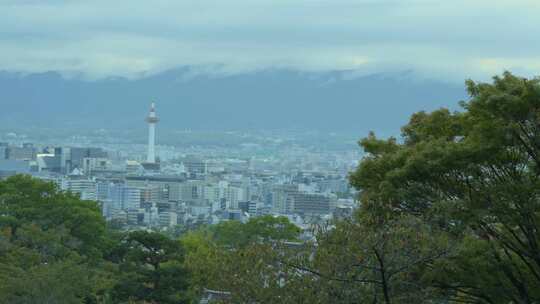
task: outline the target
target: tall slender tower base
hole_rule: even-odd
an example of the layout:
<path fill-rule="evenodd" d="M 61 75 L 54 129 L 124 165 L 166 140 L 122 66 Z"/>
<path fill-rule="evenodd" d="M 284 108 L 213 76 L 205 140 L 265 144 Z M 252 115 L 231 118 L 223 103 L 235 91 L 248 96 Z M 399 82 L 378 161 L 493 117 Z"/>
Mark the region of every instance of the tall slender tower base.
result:
<path fill-rule="evenodd" d="M 150 163 L 155 163 L 155 124 L 153 123 L 149 123 L 149 125 L 148 132 L 149 130 L 148 139 L 148 143 L 147 162 Z"/>
<path fill-rule="evenodd" d="M 153 102 L 152 101 L 150 111 L 148 117 L 147 116 L 146 121 L 148 124 L 148 144 L 147 163 L 156 163 L 155 150 L 155 126 L 159 120 L 157 116 L 156 117 L 155 107 L 155 103 Z"/>

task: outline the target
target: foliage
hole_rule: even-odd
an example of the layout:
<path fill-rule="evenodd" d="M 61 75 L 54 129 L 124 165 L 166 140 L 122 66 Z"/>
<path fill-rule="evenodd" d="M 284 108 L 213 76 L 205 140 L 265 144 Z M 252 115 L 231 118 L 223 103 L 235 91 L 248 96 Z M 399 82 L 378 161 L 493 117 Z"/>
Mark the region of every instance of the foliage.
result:
<path fill-rule="evenodd" d="M 105 224 L 96 203 L 80 200 L 71 194 L 58 192 L 54 185 L 25 176 L 14 176 L 0 183 L 0 283 L 0 303 L 80 303 L 84 301 L 89 303 L 102 299 L 113 281 L 108 272 L 109 264 L 101 258 L 106 247 L 105 236 Z"/>
<path fill-rule="evenodd" d="M 58 191 L 53 184 L 22 175 L 18 175 L 0 182 L 0 303 L 118 303 L 132 299 L 147 303 L 179 303 L 183 300 L 187 275 L 183 266 L 183 252 L 180 243 L 156 233 L 134 232 L 126 235 L 107 228 L 99 207 L 96 202 L 82 200 L 71 194 Z"/>
<path fill-rule="evenodd" d="M 252 218 L 245 224 L 238 221 L 228 221 L 220 223 L 210 227 L 213 238 L 218 244 L 235 247 L 242 247 L 260 241 L 264 242 L 273 240 L 277 241 L 282 240 L 296 240 L 300 233 L 300 229 L 289 221 L 286 217 L 276 217 L 269 215 Z"/>
<path fill-rule="evenodd" d="M 393 140 L 381 140 L 372 135 L 360 142 L 368 154 L 362 161 L 358 169 L 351 177 L 351 184 L 360 189 L 363 211 L 375 218 L 390 218 L 404 214 L 418 216 L 431 226 L 443 230 L 458 242 L 457 256 L 434 262 L 431 285 L 438 287 L 454 301 L 488 303 L 528 303 L 540 301 L 539 211 L 540 183 L 539 174 L 540 156 L 540 81 L 536 79 L 528 80 L 506 73 L 501 77 L 495 77 L 493 84 L 467 82 L 471 100 L 462 104 L 465 112 L 453 113 L 443 109 L 428 114 L 421 112 L 412 116 L 410 123 L 403 128 L 403 144 Z"/>
<path fill-rule="evenodd" d="M 1 224 L 8 226 L 15 232 L 21 223 L 34 223 L 44 230 L 59 229 L 65 230 L 72 238 L 64 241 L 71 241 L 70 246 L 79 253 L 91 258 L 99 256 L 105 242 L 105 222 L 101 215 L 100 208 L 96 202 L 88 201 L 83 201 L 73 194 L 57 191 L 52 183 L 43 182 L 28 176 L 19 175 L 10 178 L 0 184 L 0 213 L 2 217 Z"/>
<path fill-rule="evenodd" d="M 161 234 L 143 231 L 136 231 L 127 234 L 115 250 L 114 259 L 120 266 L 121 275 L 118 283 L 113 290 L 113 299 L 118 302 L 163 303 L 185 303 L 184 291 L 187 287 L 187 274 L 183 266 L 183 249 L 178 241 L 172 240 Z"/>
<path fill-rule="evenodd" d="M 275 269 L 270 266 L 270 259 L 274 253 L 272 249 L 275 244 L 287 241 L 293 241 L 298 239 L 301 230 L 285 217 L 264 216 L 251 219 L 245 224 L 238 221 L 229 221 L 188 233 L 182 237 L 181 241 L 186 249 L 186 266 L 192 274 L 190 281 L 190 293 L 192 300 L 198 299 L 202 294 L 205 288 L 211 289 L 232 291 L 233 299 L 237 301 L 250 299 L 258 299 L 266 303 L 267 297 L 260 294 L 277 295 L 266 284 L 275 280 L 267 280 L 267 276 L 277 275 Z M 251 289 L 251 294 L 246 292 Z"/>
<path fill-rule="evenodd" d="M 300 261 L 296 266 L 317 278 L 319 299 L 326 299 L 320 302 L 349 303 L 376 303 L 380 302 L 421 303 L 434 296 L 432 290 L 422 282 L 422 274 L 427 264 L 447 255 L 451 251 L 448 240 L 416 217 L 404 215 L 388 221 L 382 226 L 375 226 L 367 223 L 361 218 L 351 221 L 338 222 L 333 229 L 319 232 L 317 240 L 317 246 L 312 249 L 314 257 L 307 261 Z"/>

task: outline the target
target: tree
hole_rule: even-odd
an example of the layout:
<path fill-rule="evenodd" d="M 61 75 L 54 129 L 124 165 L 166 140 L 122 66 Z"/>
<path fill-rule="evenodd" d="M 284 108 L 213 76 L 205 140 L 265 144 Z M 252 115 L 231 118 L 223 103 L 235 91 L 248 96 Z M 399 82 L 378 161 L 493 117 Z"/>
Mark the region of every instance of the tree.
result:
<path fill-rule="evenodd" d="M 184 254 L 183 249 L 179 241 L 170 239 L 163 235 L 158 233 L 142 231 L 136 231 L 127 234 L 113 253 L 113 260 L 119 264 L 122 275 L 113 290 L 113 299 L 123 302 L 136 301 L 143 303 L 184 303 L 188 300 L 186 293 L 188 281 L 188 275 L 183 265 Z"/>
<path fill-rule="evenodd" d="M 255 301 L 263 303 L 279 302 L 284 303 L 282 297 L 296 295 L 289 288 L 293 285 L 288 285 L 285 289 L 279 283 L 284 274 L 285 267 L 277 258 L 279 253 L 283 251 L 280 244 L 286 241 L 293 241 L 298 239 L 301 230 L 285 217 L 264 216 L 250 219 L 246 224 L 236 221 L 228 221 L 197 231 L 188 233 L 181 239 L 187 251 L 185 265 L 193 275 L 190 279 L 190 295 L 192 299 L 198 299 L 205 288 L 231 292 L 232 296 L 231 300 L 233 303 Z"/>
<path fill-rule="evenodd" d="M 356 172 L 351 175 L 351 183 L 361 191 L 362 211 L 378 218 L 398 216 L 402 214 L 417 216 L 433 227 L 443 230 L 459 243 L 456 256 L 433 263 L 434 270 L 431 284 L 438 287 L 454 301 L 486 303 L 531 303 L 540 301 L 540 252 L 539 247 L 540 199 L 540 80 L 520 78 L 506 72 L 502 77 L 495 77 L 492 84 L 467 82 L 470 100 L 462 103 L 463 112 L 452 113 L 444 109 L 429 113 L 420 112 L 412 116 L 409 124 L 403 127 L 403 141 L 391 138 L 383 141 L 372 134 L 360 143 L 367 153 Z M 471 261 L 480 259 L 484 262 L 472 266 Z M 434 275 L 438 272 L 450 274 L 445 277 Z"/>
<path fill-rule="evenodd" d="M 281 263 L 298 271 L 293 278 L 288 277 L 287 284 L 299 285 L 296 281 L 309 288 L 303 294 L 315 294 L 315 303 L 419 303 L 436 297 L 430 287 L 423 284 L 422 276 L 425 268 L 432 262 L 448 255 L 451 250 L 447 239 L 417 218 L 410 216 L 402 216 L 386 221 L 385 225 L 380 226 L 369 223 L 371 219 L 362 218 L 363 214 L 357 214 L 355 219 L 336 222 L 334 226 L 318 230 L 316 243 L 308 244 L 280 258 Z"/>
<path fill-rule="evenodd" d="M 18 304 L 16 303 L 27 304 L 56 303 L 60 304 L 67 303 L 92 303 L 99 300 L 100 302 L 106 298 L 102 291 L 109 287 L 110 282 L 107 278 L 99 269 L 91 267 L 87 264 L 82 264 L 74 257 L 73 259 L 66 259 L 49 264 L 35 264 L 29 267 L 23 267 L 16 265 L 0 263 L 0 280 L 3 282 L 0 285 L 0 303 Z"/>
<path fill-rule="evenodd" d="M 246 223 L 246 228 L 247 234 L 258 238 L 264 241 L 293 241 L 297 240 L 301 232 L 300 228 L 292 223 L 285 217 L 281 216 L 276 217 L 269 215 L 252 218 Z"/>
<path fill-rule="evenodd" d="M 16 175 L 0 183 L 0 213 L 2 217 L 0 224 L 9 225 L 16 235 L 17 228 L 24 223 L 34 223 L 44 230 L 57 229 L 66 229 L 71 238 L 72 245 L 80 254 L 89 258 L 99 258 L 106 242 L 106 226 L 97 202 L 80 200 L 77 196 L 57 190 L 54 184 L 46 182 L 24 175 Z"/>
<path fill-rule="evenodd" d="M 207 230 L 196 230 L 188 233 L 182 236 L 181 241 L 186 253 L 184 264 L 190 274 L 189 283 L 188 297 L 193 303 L 200 299 L 205 288 L 218 290 L 224 287 L 215 281 L 224 275 L 221 271 L 223 264 L 223 259 L 225 252 L 212 240 Z"/>
<path fill-rule="evenodd" d="M 226 221 L 210 227 L 212 238 L 218 243 L 222 245 L 234 247 L 242 247 L 256 242 L 279 241 L 295 241 L 299 236 L 301 231 L 297 226 L 293 224 L 285 217 L 280 216 L 276 217 L 269 215 L 253 218 L 244 224 L 238 221 Z"/>
<path fill-rule="evenodd" d="M 81 201 L 75 196 L 57 191 L 53 184 L 35 179 L 28 176 L 15 176 L 0 182 L 0 283 L 0 303 L 92 303 L 104 300 L 113 281 L 109 263 L 101 259 L 106 246 L 105 224 L 95 202 Z"/>

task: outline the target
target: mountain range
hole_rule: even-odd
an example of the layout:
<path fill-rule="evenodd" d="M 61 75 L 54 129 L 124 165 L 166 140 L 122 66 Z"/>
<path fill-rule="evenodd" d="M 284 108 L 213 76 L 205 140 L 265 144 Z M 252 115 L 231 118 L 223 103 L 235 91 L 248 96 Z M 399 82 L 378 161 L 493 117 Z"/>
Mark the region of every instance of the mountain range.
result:
<path fill-rule="evenodd" d="M 156 101 L 161 128 L 207 130 L 301 129 L 334 132 L 360 133 L 374 130 L 384 134 L 398 134 L 400 126 L 406 123 L 410 114 L 422 110 L 430 111 L 442 107 L 457 109 L 457 102 L 466 98 L 466 93 L 463 85 L 433 80 L 419 79 L 412 73 L 360 75 L 354 71 L 304 72 L 277 69 L 231 74 L 199 73 L 195 67 L 184 67 L 137 79 L 113 78 L 90 80 L 83 77 L 64 77 L 58 71 L 23 75 L 9 72 L 0 72 L 0 127 L 34 127 L 86 129 L 117 129 L 140 128 L 143 124 L 151 101 Z"/>

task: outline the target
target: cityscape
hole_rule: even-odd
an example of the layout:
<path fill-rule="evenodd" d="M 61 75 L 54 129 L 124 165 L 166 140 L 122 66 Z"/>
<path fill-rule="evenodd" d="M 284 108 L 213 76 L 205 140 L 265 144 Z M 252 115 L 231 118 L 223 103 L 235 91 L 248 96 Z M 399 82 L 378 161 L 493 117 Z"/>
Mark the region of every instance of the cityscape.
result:
<path fill-rule="evenodd" d="M 87 146 L 60 145 L 56 146 L 43 142 L 37 143 L 27 142 L 25 137 L 19 139 L 16 134 L 8 134 L 3 137 L 5 141 L 0 143 L 0 179 L 16 174 L 29 174 L 41 179 L 54 182 L 60 190 L 76 193 L 84 200 L 98 201 L 107 220 L 127 230 L 142 229 L 152 229 L 162 231 L 182 231 L 230 220 L 246 221 L 250 218 L 265 215 L 285 216 L 304 230 L 306 239 L 313 237 L 309 232 L 313 225 L 328 222 L 335 218 L 351 216 L 356 204 L 356 191 L 349 186 L 348 175 L 360 159 L 359 148 L 328 151 L 313 151 L 298 144 L 282 147 L 280 152 L 266 156 L 260 143 L 244 142 L 234 151 L 223 148 L 176 147 L 159 145 L 159 118 L 156 113 L 156 104 L 152 102 L 145 121 L 148 128 L 147 145 L 134 144 L 114 145 L 104 143 Z"/>
<path fill-rule="evenodd" d="M 540 304 L 540 0 L 216 0 L 91 0 L 0 0 L 0 304 Z"/>

